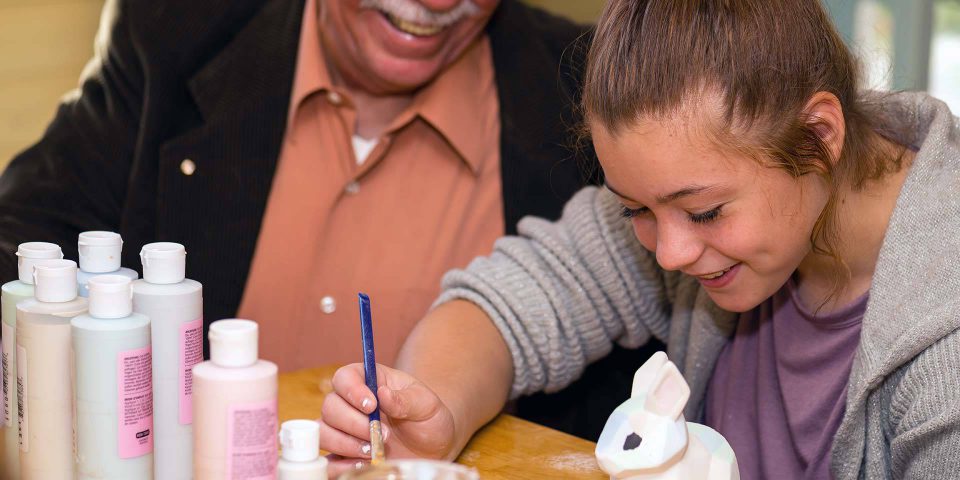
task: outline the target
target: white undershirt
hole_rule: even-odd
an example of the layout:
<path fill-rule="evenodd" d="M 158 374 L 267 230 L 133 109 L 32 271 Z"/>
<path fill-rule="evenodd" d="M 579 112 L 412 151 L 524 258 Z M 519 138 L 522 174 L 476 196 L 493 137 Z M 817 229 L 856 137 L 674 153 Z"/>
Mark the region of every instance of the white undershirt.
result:
<path fill-rule="evenodd" d="M 363 164 L 369 155 L 376 146 L 378 142 L 377 138 L 371 139 L 367 139 L 355 134 L 352 137 L 352 145 L 355 155 L 356 161 L 358 166 Z"/>

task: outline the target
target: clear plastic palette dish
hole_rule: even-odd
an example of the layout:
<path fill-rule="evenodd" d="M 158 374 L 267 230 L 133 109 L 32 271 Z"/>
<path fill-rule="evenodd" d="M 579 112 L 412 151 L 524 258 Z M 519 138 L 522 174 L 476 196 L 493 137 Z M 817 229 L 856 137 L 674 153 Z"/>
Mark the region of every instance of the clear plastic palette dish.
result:
<path fill-rule="evenodd" d="M 368 466 L 355 471 L 348 472 L 340 476 L 338 480 L 479 480 L 479 474 L 472 468 L 452 463 L 427 460 L 393 460 L 378 466 Z"/>

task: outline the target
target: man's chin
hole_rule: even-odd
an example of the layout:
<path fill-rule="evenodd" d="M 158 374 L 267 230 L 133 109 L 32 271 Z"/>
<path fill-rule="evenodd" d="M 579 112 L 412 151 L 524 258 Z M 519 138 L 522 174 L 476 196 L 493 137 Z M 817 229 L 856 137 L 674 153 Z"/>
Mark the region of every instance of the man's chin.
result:
<path fill-rule="evenodd" d="M 433 61 L 392 59 L 388 61 L 380 62 L 371 74 L 370 79 L 370 88 L 377 91 L 370 93 L 389 94 L 397 94 L 410 93 L 420 89 L 435 79 L 441 68 Z"/>

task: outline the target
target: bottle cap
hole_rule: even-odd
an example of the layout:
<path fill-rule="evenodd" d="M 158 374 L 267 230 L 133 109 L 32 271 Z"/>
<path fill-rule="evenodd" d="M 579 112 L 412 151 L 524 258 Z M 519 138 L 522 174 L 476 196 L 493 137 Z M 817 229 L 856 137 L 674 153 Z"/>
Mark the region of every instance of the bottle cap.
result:
<path fill-rule="evenodd" d="M 307 462 L 315 460 L 319 457 L 319 425 L 317 421 L 299 419 L 286 421 L 282 423 L 279 435 L 279 439 L 282 450 L 282 458 L 289 461 L 300 462 Z"/>
<path fill-rule="evenodd" d="M 225 367 L 244 367 L 252 365 L 258 360 L 258 326 L 254 321 L 238 319 L 226 319 L 213 322 L 210 326 L 208 336 L 210 346 L 211 360 L 217 365 Z"/>
<path fill-rule="evenodd" d="M 59 246 L 53 243 L 41 242 L 28 242 L 19 244 L 16 254 L 18 258 L 18 278 L 22 282 L 33 286 L 33 270 L 35 265 L 38 260 L 49 259 L 62 259 L 63 255 Z"/>
<path fill-rule="evenodd" d="M 88 283 L 89 293 L 89 315 L 96 318 L 107 319 L 125 318 L 133 312 L 132 301 L 132 281 L 129 277 L 118 275 L 100 275 L 91 278 Z"/>
<path fill-rule="evenodd" d="M 81 233 L 78 240 L 79 266 L 82 271 L 90 273 L 102 273 L 115 272 L 121 268 L 122 239 L 118 233 L 102 231 L 91 231 Z"/>
<path fill-rule="evenodd" d="M 183 245 L 170 242 L 158 242 L 145 245 L 140 252 L 140 256 L 143 268 L 143 278 L 146 282 L 154 284 L 173 284 L 181 282 L 185 279 L 185 259 L 186 253 Z"/>
<path fill-rule="evenodd" d="M 38 260 L 34 267 L 33 279 L 35 287 L 35 296 L 38 301 L 50 303 L 60 303 L 72 301 L 77 297 L 77 267 L 74 261 L 62 259 L 50 259 L 46 260 Z"/>

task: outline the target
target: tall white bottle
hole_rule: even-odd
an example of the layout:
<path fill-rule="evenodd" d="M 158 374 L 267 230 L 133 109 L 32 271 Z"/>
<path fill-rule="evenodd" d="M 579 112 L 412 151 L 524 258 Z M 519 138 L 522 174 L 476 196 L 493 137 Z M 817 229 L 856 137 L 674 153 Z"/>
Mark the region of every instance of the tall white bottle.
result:
<path fill-rule="evenodd" d="M 73 431 L 72 353 L 70 319 L 87 311 L 87 299 L 78 297 L 76 280 L 77 268 L 73 260 L 39 260 L 34 268 L 35 298 L 21 301 L 17 306 L 17 384 L 21 479 L 26 480 L 48 480 L 71 479 L 74 473 Z"/>
<path fill-rule="evenodd" d="M 202 285 L 197 281 L 185 279 L 185 248 L 178 243 L 161 243 L 146 244 L 140 252 L 144 279 L 133 282 L 133 309 L 150 317 L 153 352 L 154 424 L 154 478 L 165 480 L 188 480 L 193 478 L 193 447 L 192 368 L 203 360 Z"/>
<path fill-rule="evenodd" d="M 154 445 L 150 320 L 143 314 L 133 313 L 131 279 L 117 275 L 102 275 L 89 280 L 89 312 L 71 320 L 76 378 L 76 473 L 79 480 L 116 480 L 139 479 L 149 480 L 153 478 Z"/>
<path fill-rule="evenodd" d="M 319 455 L 319 425 L 316 421 L 299 419 L 282 422 L 279 438 L 282 451 L 281 457 L 278 463 L 278 480 L 327 480 L 328 459 Z"/>
<path fill-rule="evenodd" d="M 63 255 L 59 246 L 51 243 L 39 242 L 27 242 L 19 245 L 17 252 L 18 262 L 18 280 L 11 281 L 0 287 L 0 317 L 2 317 L 2 346 L 0 346 L 0 373 L 2 373 L 2 388 L 0 410 L 0 480 L 19 479 L 19 450 L 17 412 L 18 406 L 16 391 L 16 307 L 19 302 L 34 296 L 33 267 L 37 260 L 50 259 L 61 259 Z"/>
<path fill-rule="evenodd" d="M 79 266 L 80 270 L 77 275 L 78 291 L 79 296 L 88 297 L 88 290 L 87 286 L 89 279 L 99 275 L 112 274 L 128 277 L 132 280 L 140 278 L 136 271 L 121 267 L 122 237 L 117 233 L 104 231 L 88 231 L 80 234 L 78 238 Z"/>
<path fill-rule="evenodd" d="M 277 458 L 277 366 L 270 362 L 258 359 L 258 327 L 254 321 L 229 319 L 214 322 L 210 325 L 209 338 L 211 359 L 194 367 L 194 479 L 199 480 L 224 480 L 238 478 L 275 479 Z"/>

